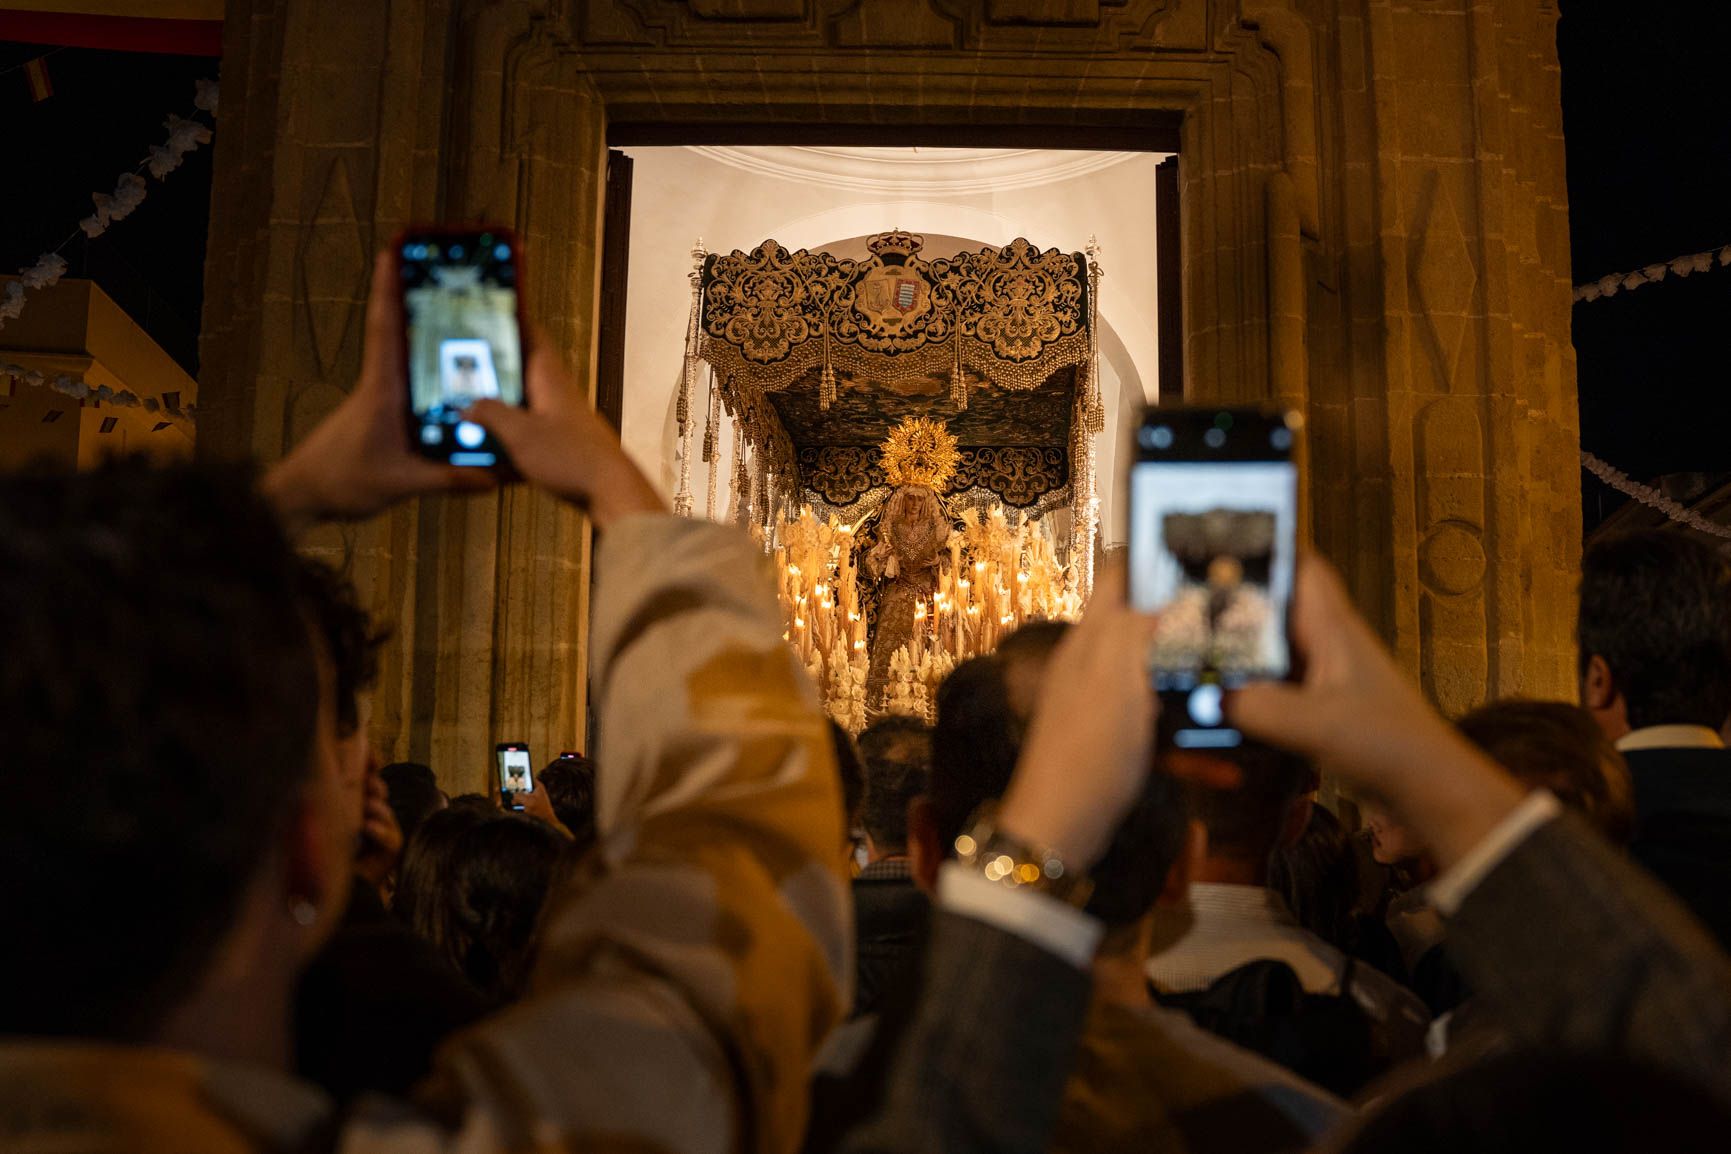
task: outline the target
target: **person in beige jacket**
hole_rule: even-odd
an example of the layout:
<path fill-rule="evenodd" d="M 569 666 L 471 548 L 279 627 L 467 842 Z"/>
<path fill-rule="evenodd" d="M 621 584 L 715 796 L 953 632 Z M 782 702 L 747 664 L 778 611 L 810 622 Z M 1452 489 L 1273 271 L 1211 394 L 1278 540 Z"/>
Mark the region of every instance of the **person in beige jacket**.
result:
<path fill-rule="evenodd" d="M 764 559 L 741 532 L 670 515 L 544 344 L 531 362 L 527 411 L 484 402 L 470 415 L 493 430 L 526 480 L 586 508 L 600 533 L 591 646 L 606 770 L 599 783 L 600 844 L 577 879 L 550 899 L 539 960 L 524 1000 L 448 1041 L 414 1103 L 365 1102 L 338 1118 L 320 1092 L 287 1076 L 289 999 L 296 971 L 328 933 L 344 905 L 352 843 L 333 816 L 334 781 L 348 755 L 331 724 L 330 677 L 290 676 L 316 667 L 312 638 L 280 650 L 284 672 L 265 734 L 243 733 L 224 756 L 135 755 L 150 725 L 94 693 L 62 736 L 104 819 L 98 833 L 78 802 L 0 818 L 0 841 L 34 822 L 34 843 L 119 861 L 152 833 L 101 780 L 107 757 L 124 758 L 154 796 L 173 796 L 182 813 L 206 813 L 251 854 L 250 873 L 202 909 L 180 888 L 172 897 L 197 923 L 176 968 L 188 978 L 120 999 L 113 1015 L 80 1009 L 71 989 L 31 993 L 55 935 L 134 880 L 113 874 L 88 904 L 71 891 L 62 910 L 26 894 L 0 898 L 11 960 L 0 1025 L 0 1151 L 344 1151 L 356 1154 L 588 1150 L 781 1153 L 799 1146 L 811 1057 L 846 1008 L 849 916 L 840 795 L 828 731 L 816 695 L 785 643 Z M 363 375 L 348 400 L 263 480 L 268 506 L 200 466 L 150 472 L 139 466 L 69 478 L 0 479 L 8 507 L 55 502 L 70 512 L 53 520 L 20 515 L 8 531 L 12 583 L 57 579 L 77 550 L 143 572 L 156 563 L 196 568 L 193 545 L 229 533 L 248 542 L 255 568 L 194 578 L 212 619 L 249 603 L 306 632 L 291 598 L 272 600 L 272 575 L 294 564 L 280 522 L 292 534 L 320 520 L 361 518 L 418 493 L 488 488 L 491 475 L 436 466 L 410 454 L 402 413 L 403 377 L 391 268 L 383 259 L 375 271 Z M 141 624 L 128 613 L 5 622 L 42 650 L 14 649 L 15 663 L 82 645 L 149 675 L 204 624 L 171 595 Z M 268 740 L 297 751 L 303 780 L 284 784 L 279 813 L 243 813 L 222 796 L 223 772 L 257 772 Z M 111 943 L 112 975 L 130 982 L 129 958 L 171 956 L 145 933 Z M 18 732 L 53 722 L 16 693 L 0 712 Z M 6 756 L 0 781 L 9 789 L 36 769 Z M 177 688 L 159 676 L 151 692 L 171 698 Z M 235 662 L 237 684 L 251 685 L 248 663 Z M 178 507 L 143 506 L 166 491 Z"/>

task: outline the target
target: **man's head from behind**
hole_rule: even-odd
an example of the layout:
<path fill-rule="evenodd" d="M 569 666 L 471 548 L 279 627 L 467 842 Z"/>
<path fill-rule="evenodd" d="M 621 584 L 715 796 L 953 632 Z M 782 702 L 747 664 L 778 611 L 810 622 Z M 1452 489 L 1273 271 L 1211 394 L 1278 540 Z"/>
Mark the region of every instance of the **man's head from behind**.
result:
<path fill-rule="evenodd" d="M 929 889 L 934 885 L 939 864 L 953 855 L 953 843 L 979 805 L 1002 798 L 1011 778 L 1046 665 L 1066 627 L 1044 623 L 1024 628 L 1006 639 L 993 656 L 969 660 L 958 666 L 939 689 L 928 796 L 912 808 L 909 833 L 917 880 Z M 1113 930 L 1135 925 L 1152 909 L 1188 844 L 1189 823 L 1182 790 L 1172 778 L 1152 772 L 1141 797 L 1118 829 L 1105 854 L 1090 873 L 1095 885 L 1087 909 Z"/>
<path fill-rule="evenodd" d="M 1238 787 L 1226 789 L 1193 783 L 1187 790 L 1192 816 L 1204 826 L 1207 836 L 1207 859 L 1198 880 L 1258 885 L 1265 884 L 1271 853 L 1296 844 L 1305 829 L 1310 811 L 1307 794 L 1315 785 L 1315 771 L 1298 756 L 1249 742 L 1234 748 L 1195 755 L 1177 752 L 1170 756 L 1204 756 L 1230 762 L 1241 774 Z"/>
<path fill-rule="evenodd" d="M 275 519 L 240 471 L 188 466 L 156 470 L 130 460 L 74 476 L 16 475 L 0 478 L 0 636 L 6 637 L 7 659 L 0 666 L 0 721 L 8 737 L 0 761 L 0 877 L 0 920 L 10 941 L 9 980 L 0 984 L 0 1033 L 81 1036 L 125 1040 L 150 1039 L 209 976 L 221 945 L 263 886 L 273 915 L 287 916 L 293 891 L 318 902 L 328 878 L 298 876 L 291 851 L 299 800 L 316 757 L 321 677 L 309 624 L 298 603 L 300 567 Z"/>
<path fill-rule="evenodd" d="M 395 762 L 382 767 L 378 773 L 386 788 L 390 805 L 406 844 L 420 824 L 431 814 L 444 808 L 447 803 L 437 784 L 435 774 L 429 766 L 414 762 Z"/>
<path fill-rule="evenodd" d="M 1529 789 L 1548 789 L 1562 804 L 1579 812 L 1614 843 L 1626 845 L 1632 836 L 1635 819 L 1633 785 L 1626 761 L 1586 710 L 1561 702 L 1509 699 L 1488 704 L 1466 714 L 1456 723 L 1461 732 Z"/>
<path fill-rule="evenodd" d="M 1680 532 L 1652 530 L 1597 541 L 1584 555 L 1578 623 L 1581 700 L 1613 741 L 1631 730 L 1666 724 L 1692 724 L 1719 730 L 1731 713 L 1731 562 L 1711 547 Z"/>
<path fill-rule="evenodd" d="M 558 758 L 544 768 L 538 780 L 538 787 L 546 791 L 548 801 L 555 815 L 571 835 L 579 851 L 586 849 L 596 841 L 595 768 L 590 758 L 580 755 Z"/>
<path fill-rule="evenodd" d="M 873 861 L 908 852 L 908 812 L 911 801 L 925 793 L 930 773 L 931 749 L 931 728 L 916 718 L 900 715 L 888 715 L 871 724 L 860 735 L 857 743 L 865 775 L 865 792 L 860 821 L 868 840 L 868 850 Z"/>

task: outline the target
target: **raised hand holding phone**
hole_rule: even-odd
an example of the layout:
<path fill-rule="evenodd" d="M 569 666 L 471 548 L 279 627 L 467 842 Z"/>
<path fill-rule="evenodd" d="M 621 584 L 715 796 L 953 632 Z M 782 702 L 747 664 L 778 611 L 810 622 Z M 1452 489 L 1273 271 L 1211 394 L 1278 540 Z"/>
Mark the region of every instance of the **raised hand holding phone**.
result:
<path fill-rule="evenodd" d="M 1285 679 L 1293 668 L 1287 625 L 1297 548 L 1297 478 L 1292 456 L 1296 419 L 1275 410 L 1156 407 L 1146 410 L 1136 433 L 1136 454 L 1130 470 L 1130 604 L 1161 617 L 1148 662 L 1153 683 L 1163 702 L 1162 742 L 1183 749 L 1221 749 L 1239 744 L 1243 737 L 1225 720 L 1224 694 L 1251 681 Z"/>
<path fill-rule="evenodd" d="M 350 396 L 264 477 L 262 488 L 293 536 L 328 520 L 357 520 L 376 515 L 401 500 L 438 492 L 474 493 L 495 487 L 503 477 L 498 469 L 455 466 L 429 459 L 418 445 L 407 377 L 405 324 L 398 252 L 394 249 L 378 255 L 369 298 L 361 374 Z M 666 512 L 666 504 L 623 451 L 617 433 L 599 416 L 545 337 L 538 333 L 527 343 L 523 390 L 528 410 L 491 398 L 480 399 L 463 414 L 501 446 L 518 476 L 586 509 L 599 528 L 632 513 Z M 451 367 L 460 374 L 468 371 L 459 348 L 452 350 Z"/>
<path fill-rule="evenodd" d="M 263 478 L 263 489 L 293 535 L 325 520 L 358 520 L 377 514 L 401 500 L 433 492 L 477 492 L 496 486 L 497 478 L 487 470 L 457 468 L 432 461 L 413 450 L 404 420 L 407 388 L 403 357 L 403 321 L 395 257 L 388 251 L 376 259 L 368 305 L 361 371 L 351 395 Z"/>
<path fill-rule="evenodd" d="M 466 418 L 466 411 L 478 400 L 490 399 L 515 408 L 525 405 L 526 345 L 516 238 L 504 227 L 466 228 L 416 228 L 403 233 L 395 247 L 404 321 L 401 337 L 408 382 L 406 409 L 410 437 L 418 452 L 429 459 L 461 467 L 488 468 L 507 464 L 503 449 L 487 428 Z"/>
<path fill-rule="evenodd" d="M 528 744 L 521 742 L 506 742 L 496 745 L 495 750 L 501 804 L 505 808 L 520 812 L 525 808 L 518 795 L 534 791 L 534 781 Z"/>

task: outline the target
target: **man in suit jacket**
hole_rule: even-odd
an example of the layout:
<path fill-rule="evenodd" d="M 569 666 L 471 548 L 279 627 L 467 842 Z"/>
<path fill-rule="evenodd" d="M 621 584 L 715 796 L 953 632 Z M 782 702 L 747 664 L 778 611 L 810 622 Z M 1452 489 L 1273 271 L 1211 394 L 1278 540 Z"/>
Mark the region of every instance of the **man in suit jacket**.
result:
<path fill-rule="evenodd" d="M 1248 734 L 1325 762 L 1353 787 L 1374 792 L 1419 835 L 1441 868 L 1432 892 L 1453 923 L 1451 939 L 1466 974 L 1517 1042 L 1546 1054 L 1568 1051 L 1632 1061 L 1731 1100 L 1731 963 L 1675 899 L 1543 790 L 1530 794 L 1432 712 L 1349 604 L 1337 577 L 1313 557 L 1301 568 L 1293 629 L 1309 671 L 1300 685 L 1261 685 L 1241 691 L 1230 707 L 1234 722 Z M 885 1108 L 847 1147 L 847 1154 L 924 1150 L 1036 1154 L 1047 1146 L 1088 1006 L 1087 958 L 1100 933 L 1098 923 L 1043 892 L 981 879 L 979 867 L 945 865 L 920 1011 L 899 1057 Z M 997 823 L 1023 840 L 1053 848 L 1078 870 L 1094 866 L 1114 825 L 1131 806 L 1149 765 L 1153 722 L 1136 646 L 1147 637 L 1099 594 L 1083 624 L 1057 656 Z M 1506 1093 L 1503 1108 L 1516 1112 L 1527 1105 Z"/>
<path fill-rule="evenodd" d="M 1731 945 L 1731 756 L 1719 734 L 1731 710 L 1731 561 L 1706 544 L 1678 532 L 1648 531 L 1606 539 L 1591 547 L 1584 556 L 1578 625 L 1582 701 L 1627 759 L 1633 782 L 1637 824 L 1631 852 L 1694 911 L 1722 942 Z"/>

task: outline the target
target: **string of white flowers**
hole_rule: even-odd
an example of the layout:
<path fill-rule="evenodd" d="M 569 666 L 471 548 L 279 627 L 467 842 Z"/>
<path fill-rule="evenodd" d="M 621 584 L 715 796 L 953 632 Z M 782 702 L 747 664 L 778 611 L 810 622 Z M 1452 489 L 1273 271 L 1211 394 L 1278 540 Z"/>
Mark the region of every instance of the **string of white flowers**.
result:
<path fill-rule="evenodd" d="M 1580 455 L 1583 467 L 1608 486 L 1663 514 L 1672 521 L 1719 538 L 1731 540 L 1731 527 L 1710 520 L 1665 495 L 1654 487 L 1635 481 L 1625 473 L 1584 449 Z"/>
<path fill-rule="evenodd" d="M 142 408 L 147 412 L 160 415 L 169 420 L 192 422 L 197 408 L 193 404 L 171 408 L 153 397 L 142 397 L 128 389 L 117 390 L 108 385 L 92 386 L 82 379 L 65 374 L 59 374 L 51 377 L 39 370 L 10 362 L 0 361 L 0 375 L 21 381 L 32 387 L 44 387 L 77 400 L 93 399 L 120 407 Z"/>
<path fill-rule="evenodd" d="M 1591 301 L 1613 296 L 1624 290 L 1631 290 L 1662 281 L 1672 274 L 1681 277 L 1731 265 L 1731 244 L 1717 249 L 1688 254 L 1626 272 L 1608 275 L 1574 287 L 1573 297 L 1574 301 Z"/>
<path fill-rule="evenodd" d="M 145 201 L 149 187 L 139 171 L 146 171 L 159 182 L 183 164 L 186 156 L 212 139 L 211 129 L 199 120 L 170 114 L 163 124 L 169 133 L 164 143 L 151 146 L 145 158 L 132 170 L 121 174 L 112 193 L 98 192 L 91 194 L 95 210 L 53 250 L 41 254 L 35 263 L 20 270 L 19 280 L 8 282 L 0 296 L 0 328 L 22 314 L 27 294 L 59 283 L 69 266 L 59 252 L 82 231 L 89 240 L 102 236 L 112 225 L 132 214 Z M 196 81 L 194 107 L 215 117 L 219 98 L 219 83 L 209 80 Z"/>

